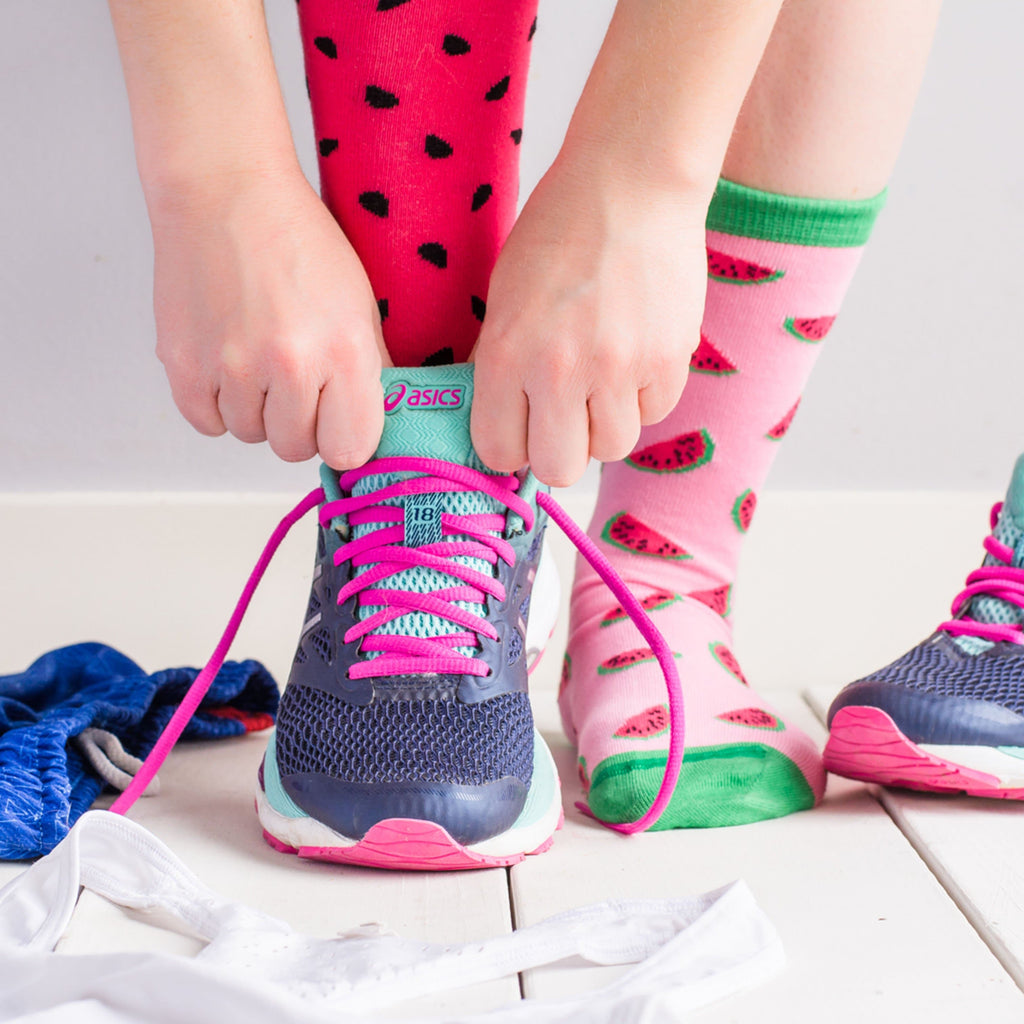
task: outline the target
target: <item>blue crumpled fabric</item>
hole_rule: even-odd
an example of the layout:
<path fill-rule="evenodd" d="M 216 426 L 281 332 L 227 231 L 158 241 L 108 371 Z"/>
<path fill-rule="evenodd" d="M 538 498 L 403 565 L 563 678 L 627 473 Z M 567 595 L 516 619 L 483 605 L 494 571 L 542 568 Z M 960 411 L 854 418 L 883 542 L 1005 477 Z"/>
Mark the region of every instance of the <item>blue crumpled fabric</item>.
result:
<path fill-rule="evenodd" d="M 99 643 L 83 643 L 55 650 L 40 657 L 23 673 L 0 677 L 0 860 L 33 858 L 53 850 L 106 785 L 69 741 L 91 725 L 115 734 L 129 753 L 144 759 L 200 670 L 193 668 L 175 668 L 149 674 L 119 651 Z M 275 716 L 279 698 L 278 687 L 269 672 L 258 661 L 225 662 L 196 714 L 183 733 L 183 738 L 216 739 L 245 733 L 261 715 Z"/>

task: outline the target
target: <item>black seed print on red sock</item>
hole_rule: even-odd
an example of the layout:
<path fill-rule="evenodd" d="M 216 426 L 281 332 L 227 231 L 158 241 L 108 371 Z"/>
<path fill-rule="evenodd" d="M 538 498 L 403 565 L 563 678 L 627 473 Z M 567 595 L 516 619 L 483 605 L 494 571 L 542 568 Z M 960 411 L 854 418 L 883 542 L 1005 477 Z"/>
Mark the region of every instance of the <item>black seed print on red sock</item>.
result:
<path fill-rule="evenodd" d="M 425 151 L 432 159 L 443 159 L 451 156 L 453 152 L 452 146 L 442 138 L 432 134 L 426 135 L 425 146 Z"/>
<path fill-rule="evenodd" d="M 410 1 L 408 0 L 378 0 L 376 11 L 386 11 L 398 7 Z"/>
<path fill-rule="evenodd" d="M 330 37 L 324 36 L 314 38 L 314 44 L 318 50 L 331 59 L 337 59 L 338 54 L 336 44 Z"/>
<path fill-rule="evenodd" d="M 523 131 L 521 127 L 510 132 L 510 136 L 516 146 L 520 145 L 522 137 Z"/>
<path fill-rule="evenodd" d="M 493 189 L 491 185 L 486 183 L 479 186 L 474 193 L 472 200 L 471 207 L 472 212 L 479 210 L 489 199 L 493 193 Z"/>
<path fill-rule="evenodd" d="M 494 101 L 502 99 L 506 94 L 508 90 L 510 82 L 510 76 L 507 75 L 502 79 L 491 87 L 485 95 L 485 99 L 489 101 Z"/>
<path fill-rule="evenodd" d="M 338 139 L 324 138 L 319 141 L 319 151 L 322 157 L 327 157 L 338 148 Z"/>
<path fill-rule="evenodd" d="M 384 218 L 388 217 L 389 207 L 389 201 L 385 195 L 378 191 L 368 191 L 359 195 L 358 200 L 360 205 L 369 212 L 379 217 Z"/>
<path fill-rule="evenodd" d="M 486 304 L 484 300 L 475 295 L 471 297 L 471 306 L 474 317 L 479 321 L 483 322 L 486 312 Z"/>
<path fill-rule="evenodd" d="M 528 34 L 528 41 L 531 41 L 534 36 L 536 32 L 537 26 L 537 18 L 535 17 L 530 27 Z"/>
<path fill-rule="evenodd" d="M 367 85 L 365 92 L 365 100 L 368 105 L 376 109 L 387 109 L 395 107 L 399 104 L 399 98 L 394 94 L 384 89 L 374 85 Z"/>
<path fill-rule="evenodd" d="M 447 34 L 444 38 L 442 48 L 447 55 L 454 56 L 463 55 L 469 52 L 471 48 L 469 42 L 460 36 L 452 34 Z"/>
<path fill-rule="evenodd" d="M 421 364 L 423 366 L 427 366 L 446 365 L 454 363 L 454 352 L 452 347 L 445 347 L 438 350 L 425 358 Z"/>
<path fill-rule="evenodd" d="M 447 265 L 447 251 L 441 243 L 433 242 L 421 244 L 417 251 L 421 258 L 439 268 L 444 269 Z"/>
<path fill-rule="evenodd" d="M 308 76 L 305 78 L 305 82 L 307 97 L 309 99 L 311 99 L 311 91 Z"/>
<path fill-rule="evenodd" d="M 377 299 L 377 304 L 380 316 L 382 322 L 387 319 L 389 308 L 388 298 Z"/>

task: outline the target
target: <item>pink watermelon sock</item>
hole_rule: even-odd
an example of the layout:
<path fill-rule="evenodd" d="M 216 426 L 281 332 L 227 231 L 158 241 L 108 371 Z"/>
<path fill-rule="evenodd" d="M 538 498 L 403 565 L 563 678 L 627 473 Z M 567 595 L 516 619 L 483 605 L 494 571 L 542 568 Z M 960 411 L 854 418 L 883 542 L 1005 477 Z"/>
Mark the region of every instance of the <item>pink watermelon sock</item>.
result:
<path fill-rule="evenodd" d="M 643 430 L 637 449 L 623 462 L 605 465 L 590 533 L 646 606 L 677 656 L 685 695 L 686 753 L 678 786 L 658 828 L 722 826 L 779 816 L 814 805 L 824 790 L 824 773 L 818 751 L 808 736 L 782 720 L 749 686 L 732 651 L 730 597 L 740 549 L 756 506 L 757 496 L 860 257 L 882 198 L 856 202 L 813 200 L 772 195 L 722 181 L 709 211 L 707 240 L 709 277 L 702 337 L 683 396 L 669 418 Z M 593 813 L 609 821 L 635 820 L 648 808 L 660 784 L 666 762 L 668 718 L 663 680 L 655 662 L 590 568 L 578 560 L 560 705 L 566 732 L 578 745 L 581 773 Z"/>
<path fill-rule="evenodd" d="M 518 161 L 530 45 L 535 27 L 537 0 L 478 0 L 472 4 L 446 0 L 301 0 L 299 11 L 311 105 L 319 152 L 322 197 L 363 261 L 377 297 L 387 347 L 396 366 L 465 361 L 478 334 L 485 311 L 489 277 L 498 252 L 514 220 L 518 187 Z"/>

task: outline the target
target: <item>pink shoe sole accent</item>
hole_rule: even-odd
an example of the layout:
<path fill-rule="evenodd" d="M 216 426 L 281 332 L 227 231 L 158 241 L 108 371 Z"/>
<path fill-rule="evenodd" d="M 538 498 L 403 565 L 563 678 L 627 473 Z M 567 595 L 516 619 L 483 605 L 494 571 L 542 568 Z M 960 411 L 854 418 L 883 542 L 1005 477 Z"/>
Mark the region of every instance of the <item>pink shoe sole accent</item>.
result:
<path fill-rule="evenodd" d="M 996 776 L 951 762 L 923 750 L 902 734 L 890 716 L 876 707 L 849 706 L 842 709 L 835 715 L 823 756 L 826 769 L 841 776 L 884 785 L 931 792 L 963 792 L 968 795 L 994 798 L 1024 800 L 1024 788 L 1003 788 Z"/>
<path fill-rule="evenodd" d="M 541 854 L 551 847 L 555 836 L 549 836 L 537 849 L 501 857 L 483 855 L 472 851 L 456 841 L 440 826 L 434 823 L 415 819 L 388 819 L 373 826 L 359 842 L 350 847 L 291 847 L 264 830 L 263 835 L 268 844 L 279 852 L 298 855 L 303 858 L 384 869 L 433 871 L 466 870 L 509 866 L 520 862 L 527 856 Z M 560 814 L 556 830 L 563 826 L 565 814 Z"/>

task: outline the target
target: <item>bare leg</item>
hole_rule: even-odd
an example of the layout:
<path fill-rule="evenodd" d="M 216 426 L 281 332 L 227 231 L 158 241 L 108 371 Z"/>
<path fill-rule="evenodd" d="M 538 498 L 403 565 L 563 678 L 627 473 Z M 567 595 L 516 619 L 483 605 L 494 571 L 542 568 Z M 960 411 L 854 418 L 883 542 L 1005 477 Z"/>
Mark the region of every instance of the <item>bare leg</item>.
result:
<path fill-rule="evenodd" d="M 883 190 L 894 166 L 925 67 L 939 11 L 939 0 L 845 0 L 790 0 L 783 7 L 739 116 L 723 167 L 723 178 L 770 192 L 821 198 L 852 199 L 870 197 Z"/>

